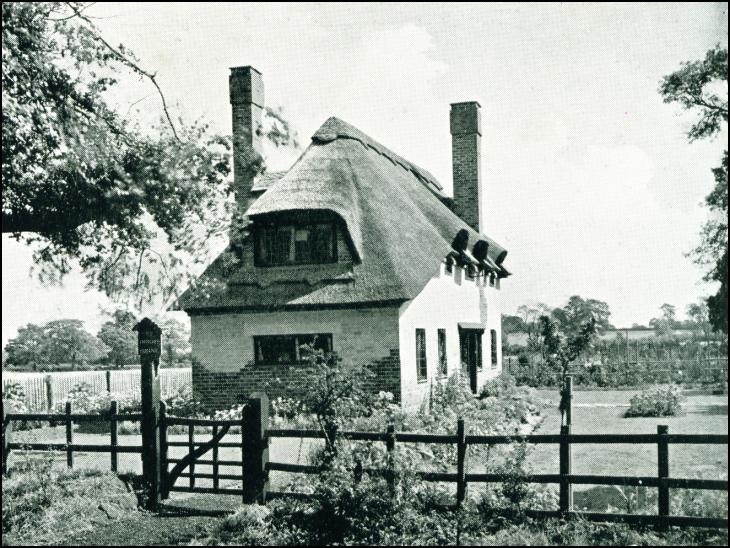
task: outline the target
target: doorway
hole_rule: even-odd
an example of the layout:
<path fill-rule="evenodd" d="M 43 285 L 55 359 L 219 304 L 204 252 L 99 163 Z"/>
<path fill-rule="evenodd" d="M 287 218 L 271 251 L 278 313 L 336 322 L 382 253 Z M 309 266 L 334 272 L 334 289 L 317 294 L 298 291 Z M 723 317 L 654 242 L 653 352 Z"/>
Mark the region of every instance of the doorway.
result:
<path fill-rule="evenodd" d="M 476 394 L 477 390 L 477 371 L 481 369 L 482 359 L 482 341 L 483 329 L 471 329 L 459 328 L 460 337 L 461 359 L 462 369 L 468 378 L 471 390 Z"/>

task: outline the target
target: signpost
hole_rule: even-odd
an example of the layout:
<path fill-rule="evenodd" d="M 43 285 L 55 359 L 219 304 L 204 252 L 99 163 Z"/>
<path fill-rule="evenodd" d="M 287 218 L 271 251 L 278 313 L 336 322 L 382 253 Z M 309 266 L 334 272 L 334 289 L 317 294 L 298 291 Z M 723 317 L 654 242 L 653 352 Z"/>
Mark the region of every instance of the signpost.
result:
<path fill-rule="evenodd" d="M 150 318 L 144 318 L 132 329 L 138 333 L 138 351 L 141 363 L 141 398 L 143 419 L 141 424 L 142 436 L 142 457 L 143 475 L 147 489 L 147 509 L 155 509 L 160 501 L 162 473 L 160 462 L 160 389 L 159 362 L 161 354 L 161 330 Z"/>

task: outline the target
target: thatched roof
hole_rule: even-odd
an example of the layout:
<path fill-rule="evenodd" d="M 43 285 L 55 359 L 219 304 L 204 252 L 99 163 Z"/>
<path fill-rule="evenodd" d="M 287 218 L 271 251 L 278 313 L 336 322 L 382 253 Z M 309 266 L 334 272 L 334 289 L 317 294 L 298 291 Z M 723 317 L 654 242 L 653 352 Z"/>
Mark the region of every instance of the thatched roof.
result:
<path fill-rule="evenodd" d="M 344 221 L 353 256 L 352 264 L 342 264 L 273 268 L 256 268 L 245 261 L 234 268 L 224 268 L 221 260 L 216 260 L 202 277 L 217 280 L 222 289 L 201 297 L 188 291 L 180 300 L 179 307 L 191 312 L 206 310 L 341 306 L 403 301 L 416 297 L 453 249 L 451 244 L 460 229 L 469 232 L 469 248 L 480 239 L 489 242 L 486 265 L 503 276 L 509 274 L 502 265 L 507 250 L 486 236 L 478 234 L 450 210 L 440 184 L 431 174 L 405 160 L 338 118 L 329 118 L 314 135 L 311 144 L 289 171 L 270 185 L 246 213 L 252 221 L 274 214 L 304 211 L 331 211 Z M 250 237 L 243 246 L 252 246 Z"/>

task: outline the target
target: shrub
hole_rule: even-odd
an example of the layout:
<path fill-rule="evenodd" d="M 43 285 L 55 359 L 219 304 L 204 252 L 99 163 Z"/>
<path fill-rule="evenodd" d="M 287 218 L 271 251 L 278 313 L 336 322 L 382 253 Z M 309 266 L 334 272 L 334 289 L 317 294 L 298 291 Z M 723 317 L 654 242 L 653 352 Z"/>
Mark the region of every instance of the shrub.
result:
<path fill-rule="evenodd" d="M 16 382 L 17 383 L 11 383 L 3 387 L 2 398 L 3 402 L 8 402 L 12 413 L 29 413 L 27 404 L 26 395 L 21 384 Z"/>
<path fill-rule="evenodd" d="M 629 408 L 624 415 L 627 417 L 657 417 L 674 416 L 680 413 L 682 409 L 682 405 L 685 400 L 681 388 L 675 385 L 670 385 L 663 387 L 656 387 L 645 390 L 631 398 Z"/>
<path fill-rule="evenodd" d="M 185 385 L 178 390 L 178 392 L 164 400 L 166 407 L 166 413 L 173 416 L 186 417 L 200 417 L 205 415 L 205 408 L 201 400 L 196 398 L 190 385 Z"/>

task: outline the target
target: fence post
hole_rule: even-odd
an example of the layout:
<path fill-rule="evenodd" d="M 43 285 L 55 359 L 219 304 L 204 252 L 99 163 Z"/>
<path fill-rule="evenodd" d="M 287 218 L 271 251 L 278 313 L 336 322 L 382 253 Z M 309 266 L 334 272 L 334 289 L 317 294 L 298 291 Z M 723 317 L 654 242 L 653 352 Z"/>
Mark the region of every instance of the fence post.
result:
<path fill-rule="evenodd" d="M 111 370 L 106 369 L 105 373 L 105 377 L 106 389 L 107 393 L 111 393 Z"/>
<path fill-rule="evenodd" d="M 242 495 L 243 503 L 250 504 L 257 502 L 264 505 L 268 488 L 268 441 L 267 430 L 269 418 L 269 401 L 265 393 L 256 392 L 251 395 L 242 411 L 241 432 L 242 466 Z"/>
<path fill-rule="evenodd" d="M 167 428 L 166 405 L 162 400 L 159 405 L 159 429 L 160 451 L 160 499 L 163 500 L 167 499 L 169 495 L 169 488 L 167 475 L 168 471 L 168 451 Z"/>
<path fill-rule="evenodd" d="M 12 412 L 9 402 L 3 400 L 2 405 L 2 474 L 7 476 L 7 465 L 9 453 L 9 444 L 11 443 L 12 423 L 11 421 L 6 419 L 6 415 Z"/>
<path fill-rule="evenodd" d="M 670 505 L 668 481 L 669 475 L 669 462 L 668 425 L 657 425 L 658 443 L 658 475 L 659 479 L 658 508 L 660 519 L 660 529 L 667 529 L 667 518 L 670 512 Z"/>
<path fill-rule="evenodd" d="M 562 425 L 560 435 L 559 463 L 560 473 L 560 491 L 559 496 L 560 512 L 565 514 L 571 511 L 573 503 L 572 488 L 569 477 L 572 473 L 571 468 L 571 448 L 570 443 L 571 425 Z"/>
<path fill-rule="evenodd" d="M 567 375 L 564 380 L 561 393 L 561 401 L 560 405 L 562 413 L 561 414 L 564 419 L 565 425 L 571 426 L 572 422 L 572 409 L 573 387 L 573 379 L 571 375 Z"/>
<path fill-rule="evenodd" d="M 148 318 L 144 318 L 132 329 L 138 332 L 138 351 L 141 363 L 141 373 L 140 378 L 142 405 L 142 458 L 143 476 L 147 492 L 146 505 L 149 510 L 156 509 L 160 501 L 161 466 L 159 424 L 160 396 L 159 361 L 161 353 L 161 329 Z"/>
<path fill-rule="evenodd" d="M 395 489 L 394 454 L 396 438 L 395 435 L 395 425 L 390 423 L 387 427 L 386 448 L 388 456 L 388 466 L 386 478 L 388 484 L 392 495 L 395 496 Z"/>
<path fill-rule="evenodd" d="M 466 449 L 466 438 L 465 423 L 463 418 L 459 418 L 457 421 L 457 505 L 461 505 L 465 498 L 467 486 L 466 481 L 465 467 Z"/>
<path fill-rule="evenodd" d="M 188 425 L 188 450 L 189 454 L 193 454 L 195 450 L 194 427 L 192 420 Z M 194 460 L 189 463 L 189 486 L 191 489 L 195 487 L 195 462 Z"/>
<path fill-rule="evenodd" d="M 48 373 L 45 377 L 46 399 L 47 405 L 47 409 L 48 413 L 52 413 L 54 405 L 53 398 L 53 380 L 51 375 Z"/>
<path fill-rule="evenodd" d="M 354 473 L 354 482 L 356 485 L 360 483 L 362 479 L 363 473 L 363 469 L 362 462 L 358 459 L 355 464 Z"/>
<path fill-rule="evenodd" d="M 72 404 L 69 400 L 65 404 L 65 411 L 66 419 L 65 417 L 66 437 L 67 465 L 69 468 L 73 468 L 73 452 L 72 448 L 73 440 L 73 423 L 71 419 L 72 409 Z"/>
<path fill-rule="evenodd" d="M 213 475 L 213 489 L 219 489 L 219 451 L 218 442 L 213 446 L 212 453 L 212 457 L 213 463 L 212 467 Z M 218 426 L 214 425 L 212 428 L 212 436 L 214 440 L 217 437 L 218 431 Z"/>
<path fill-rule="evenodd" d="M 114 473 L 118 471 L 118 455 L 117 451 L 118 439 L 118 422 L 116 416 L 118 413 L 118 401 L 112 401 L 110 405 L 110 434 L 111 448 L 110 452 L 111 462 L 111 469 Z"/>

